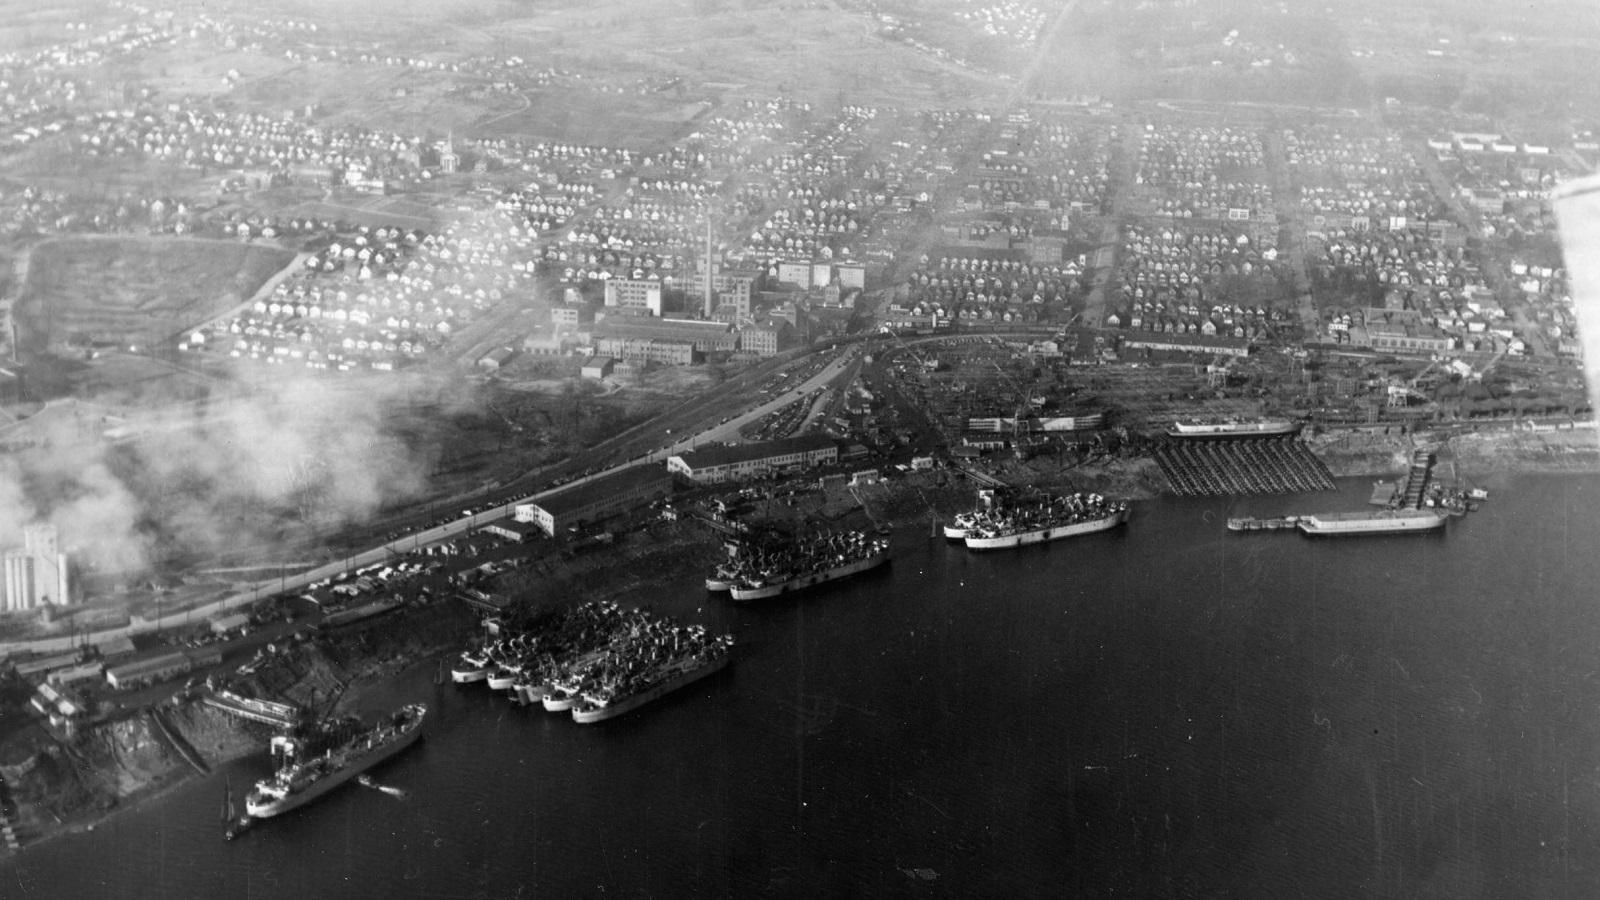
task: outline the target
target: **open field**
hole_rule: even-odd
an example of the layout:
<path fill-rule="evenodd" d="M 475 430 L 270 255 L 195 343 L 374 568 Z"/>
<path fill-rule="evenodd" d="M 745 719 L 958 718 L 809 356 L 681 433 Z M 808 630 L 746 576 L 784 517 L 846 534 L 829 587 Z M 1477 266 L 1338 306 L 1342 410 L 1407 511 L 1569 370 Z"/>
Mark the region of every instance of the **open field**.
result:
<path fill-rule="evenodd" d="M 33 248 L 16 313 L 24 347 L 35 352 L 68 343 L 102 342 L 126 346 L 163 342 L 190 325 L 207 319 L 248 297 L 294 257 L 289 251 L 267 246 L 197 239 L 92 238 L 52 239 Z"/>

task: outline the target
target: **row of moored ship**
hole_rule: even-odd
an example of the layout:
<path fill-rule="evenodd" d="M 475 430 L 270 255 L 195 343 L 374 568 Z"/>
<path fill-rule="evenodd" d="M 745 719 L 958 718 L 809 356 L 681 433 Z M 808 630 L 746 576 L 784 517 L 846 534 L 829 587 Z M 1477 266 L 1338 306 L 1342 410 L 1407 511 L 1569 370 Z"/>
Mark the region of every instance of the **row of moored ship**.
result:
<path fill-rule="evenodd" d="M 815 535 L 791 542 L 759 541 L 730 541 L 727 545 L 728 557 L 706 580 L 707 590 L 729 592 L 734 600 L 742 601 L 767 598 L 836 580 L 873 569 L 889 559 L 889 542 L 859 530 Z"/>
<path fill-rule="evenodd" d="M 1041 493 L 1029 496 L 1009 497 L 993 489 L 979 491 L 978 504 L 973 510 L 956 515 L 951 523 L 944 526 L 944 535 L 951 540 L 962 540 L 969 549 L 978 550 L 1003 549 L 1107 530 L 1127 522 L 1130 510 L 1127 500 L 1112 500 L 1095 493 L 1078 493 L 1062 496 Z"/>
<path fill-rule="evenodd" d="M 513 636 L 503 637 L 461 654 L 450 673 L 455 683 L 486 682 L 491 689 L 509 692 L 513 699 L 527 705 L 538 704 L 553 712 L 569 712 L 577 723 L 593 723 L 621 715 L 723 668 L 729 661 L 733 637 L 709 635 L 702 625 L 680 626 L 644 611 L 596 601 L 568 610 L 545 613 Z"/>

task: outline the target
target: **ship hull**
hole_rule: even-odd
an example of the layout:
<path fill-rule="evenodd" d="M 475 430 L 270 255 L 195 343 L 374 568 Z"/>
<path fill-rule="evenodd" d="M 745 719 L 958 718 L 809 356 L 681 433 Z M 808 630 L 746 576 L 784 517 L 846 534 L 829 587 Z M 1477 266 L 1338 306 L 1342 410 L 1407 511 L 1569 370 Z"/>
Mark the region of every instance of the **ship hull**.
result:
<path fill-rule="evenodd" d="M 1448 517 L 1429 513 L 1418 513 L 1406 515 L 1358 515 L 1337 517 L 1312 515 L 1301 517 L 1297 524 L 1301 531 L 1309 535 L 1343 536 L 1389 534 L 1422 532 L 1436 530 L 1444 526 Z"/>
<path fill-rule="evenodd" d="M 460 684 L 473 683 L 486 680 L 488 676 L 488 669 L 458 667 L 451 670 L 451 676 L 453 683 Z"/>
<path fill-rule="evenodd" d="M 248 816 L 259 819 L 281 815 L 300 807 L 322 796 L 370 769 L 400 753 L 418 740 L 422 733 L 422 720 L 416 724 L 394 741 L 331 774 L 324 776 L 305 788 L 285 797 L 261 803 L 246 801 L 246 811 Z"/>
<path fill-rule="evenodd" d="M 487 676 L 486 680 L 489 688 L 496 691 L 508 690 L 512 688 L 515 681 L 516 675 L 512 673 L 498 672 L 494 674 Z"/>
<path fill-rule="evenodd" d="M 726 666 L 731 658 L 731 653 L 723 653 L 716 660 L 629 697 L 613 701 L 602 707 L 590 708 L 573 707 L 572 712 L 573 721 L 583 724 L 590 724 L 619 716 L 638 708 L 660 697 L 719 671 Z"/>
<path fill-rule="evenodd" d="M 887 561 L 889 554 L 885 551 L 835 568 L 792 578 L 780 583 L 755 587 L 734 586 L 731 590 L 733 600 L 743 601 L 768 598 L 837 580 L 875 568 Z"/>
<path fill-rule="evenodd" d="M 569 696 L 552 692 L 546 692 L 542 697 L 542 707 L 549 712 L 564 712 L 569 710 L 577 700 L 577 696 Z"/>
<path fill-rule="evenodd" d="M 705 581 L 705 586 L 708 591 L 721 592 L 729 590 L 732 586 L 729 581 L 713 577 L 708 577 Z"/>
<path fill-rule="evenodd" d="M 966 537 L 965 544 L 968 549 L 975 550 L 1006 549 L 1030 544 L 1039 543 L 1108 530 L 1124 523 L 1128 517 L 1128 511 L 1123 510 L 1103 518 L 991 537 L 972 535 Z"/>
<path fill-rule="evenodd" d="M 963 540 L 968 536 L 969 532 L 968 528 L 951 525 L 943 525 L 943 534 L 946 539 L 958 541 Z"/>

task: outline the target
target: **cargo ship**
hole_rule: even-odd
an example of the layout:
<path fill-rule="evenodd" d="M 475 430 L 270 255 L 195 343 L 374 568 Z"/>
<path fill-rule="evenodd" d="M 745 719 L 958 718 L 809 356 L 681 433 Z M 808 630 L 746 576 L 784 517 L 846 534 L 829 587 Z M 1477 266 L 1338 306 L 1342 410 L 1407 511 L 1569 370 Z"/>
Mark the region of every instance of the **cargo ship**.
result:
<path fill-rule="evenodd" d="M 844 578 L 879 567 L 889 559 L 889 544 L 887 540 L 870 537 L 863 532 L 854 531 L 814 539 L 790 551 L 744 567 L 730 589 L 732 599 L 742 601 L 768 598 Z"/>
<path fill-rule="evenodd" d="M 693 639 L 696 645 L 667 662 L 651 666 L 647 672 L 636 675 L 616 687 L 603 687 L 585 691 L 570 711 L 575 722 L 590 724 L 625 714 L 667 694 L 717 672 L 726 666 L 731 659 L 732 638 L 728 636 L 707 640 L 702 635 Z"/>
<path fill-rule="evenodd" d="M 402 751 L 420 737 L 427 707 L 421 703 L 407 705 L 372 727 L 361 727 L 354 719 L 322 724 L 310 735 L 298 736 L 280 735 L 272 739 L 271 748 L 276 770 L 271 777 L 259 781 L 247 796 L 245 804 L 247 816 L 254 819 L 276 816 L 302 806 Z"/>
<path fill-rule="evenodd" d="M 1428 531 L 1443 528 L 1449 516 L 1430 510 L 1386 509 L 1384 510 L 1325 513 L 1298 516 L 1297 527 L 1307 535 L 1352 535 L 1402 533 Z"/>
<path fill-rule="evenodd" d="M 1126 500 L 1113 501 L 1096 494 L 1075 494 L 1070 496 L 1048 498 L 1001 511 L 978 520 L 964 539 L 966 547 L 973 550 L 1004 549 L 1108 530 L 1126 522 L 1131 511 Z"/>
<path fill-rule="evenodd" d="M 1294 434 L 1300 430 L 1301 424 L 1285 419 L 1226 419 L 1222 420 L 1204 420 L 1176 421 L 1167 431 L 1168 436 L 1180 438 L 1260 437 Z"/>

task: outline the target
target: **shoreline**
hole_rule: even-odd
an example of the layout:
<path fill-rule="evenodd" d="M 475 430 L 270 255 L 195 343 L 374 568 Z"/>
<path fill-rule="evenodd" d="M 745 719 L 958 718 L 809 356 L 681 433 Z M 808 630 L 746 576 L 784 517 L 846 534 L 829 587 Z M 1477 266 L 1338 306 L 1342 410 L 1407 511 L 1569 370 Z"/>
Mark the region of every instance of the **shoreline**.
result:
<path fill-rule="evenodd" d="M 188 785 L 210 778 L 219 768 L 258 756 L 265 758 L 269 750 L 264 742 L 241 752 L 227 752 L 205 757 L 207 771 L 202 773 L 186 762 L 178 761 L 125 795 L 115 797 L 110 807 L 88 802 L 48 827 L 37 824 L 29 828 L 19 850 L 0 850 L 0 868 L 25 857 L 30 848 L 50 842 L 65 835 L 89 833 L 127 811 L 142 809 Z M 432 666 L 457 649 L 458 639 L 450 640 L 423 653 L 389 658 L 353 676 L 347 692 L 340 698 L 337 711 L 347 711 L 359 706 L 369 697 L 396 683 L 406 673 L 420 666 Z M 243 735 L 249 724 L 230 720 L 237 733 Z M 218 821 L 219 840 L 226 824 Z M 268 774 L 264 765 L 260 777 Z"/>
<path fill-rule="evenodd" d="M 569 586 L 572 599 L 621 598 L 662 577 L 697 574 L 714 555 L 719 536 L 708 527 L 686 524 L 652 525 L 620 544 L 621 562 L 589 556 L 549 560 L 540 573 L 524 579 L 515 593 L 529 597 L 550 596 L 551 589 Z M 798 505 L 781 509 L 775 520 L 805 516 L 864 530 L 888 526 L 897 531 L 923 527 L 968 506 L 978 483 L 954 469 L 906 473 L 871 485 L 815 491 L 802 496 Z M 1458 478 L 1464 475 L 1475 483 L 1496 486 L 1517 475 L 1600 475 L 1600 442 L 1590 430 L 1557 432 L 1492 432 L 1454 436 L 1441 445 Z M 1088 490 L 1144 501 L 1168 494 L 1165 479 L 1151 457 L 1111 458 L 1069 465 L 995 457 L 978 467 L 1005 481 L 1059 489 Z M 21 850 L 0 854 L 0 865 L 63 835 L 90 832 L 128 810 L 138 810 L 227 765 L 265 753 L 265 746 L 204 756 L 209 770 L 205 775 L 180 762 L 103 808 L 90 804 L 46 828 L 34 823 Z M 1409 435 L 1321 435 L 1306 442 L 1337 478 L 1403 477 L 1415 442 Z M 428 641 L 424 652 L 408 654 L 393 645 L 385 652 L 348 663 L 349 692 L 340 698 L 339 707 L 350 710 L 420 666 L 431 666 L 458 649 L 462 635 L 452 634 L 447 640 Z"/>

